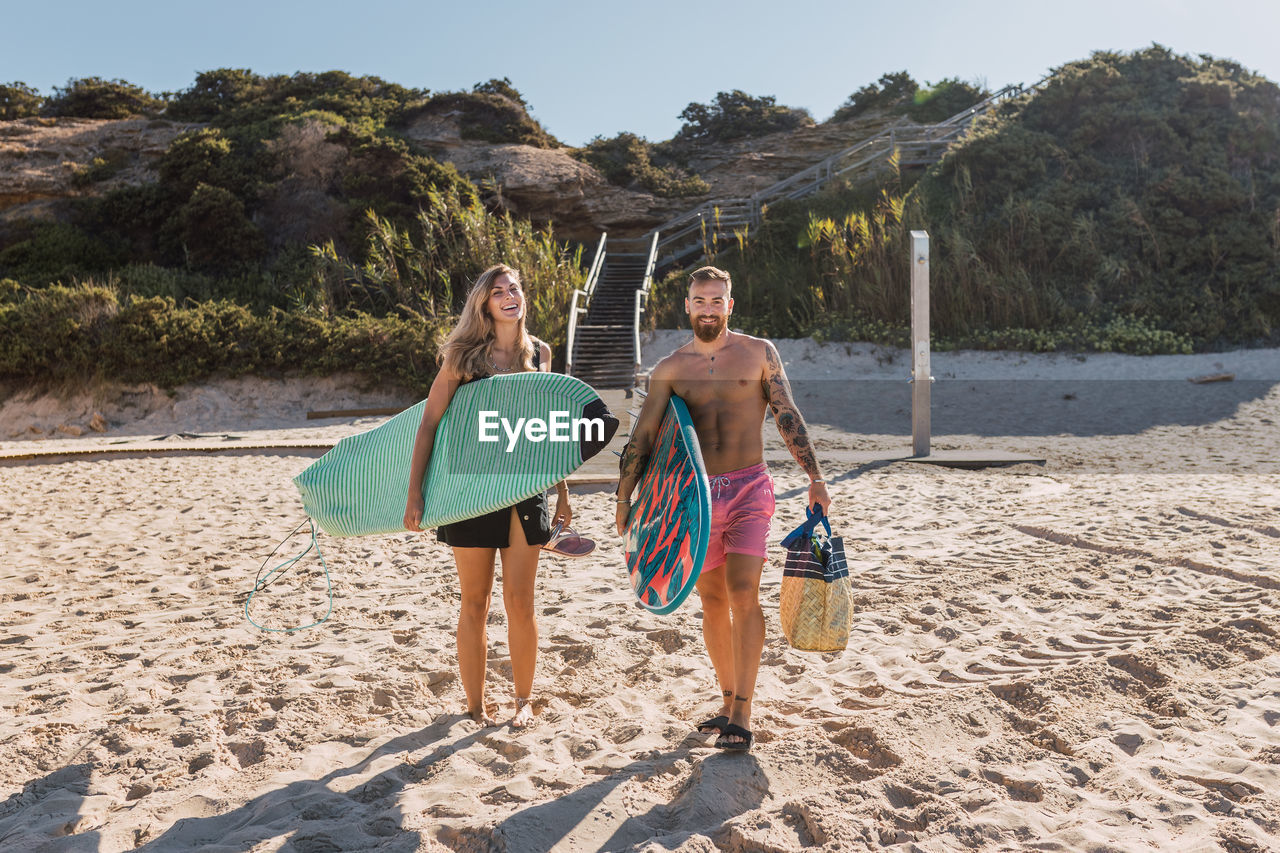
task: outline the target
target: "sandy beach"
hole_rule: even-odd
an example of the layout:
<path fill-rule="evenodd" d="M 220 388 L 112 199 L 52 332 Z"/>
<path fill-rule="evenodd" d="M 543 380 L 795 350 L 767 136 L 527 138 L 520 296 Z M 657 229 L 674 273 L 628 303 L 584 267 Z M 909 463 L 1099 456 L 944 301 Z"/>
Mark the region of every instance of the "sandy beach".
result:
<path fill-rule="evenodd" d="M 908 354 L 863 344 L 778 343 L 832 486 L 833 523 L 847 550 L 856 611 L 848 650 L 820 655 L 788 649 L 777 620 L 784 536 L 803 517 L 805 480 L 768 423 L 765 447 L 779 495 L 762 592 L 768 632 L 755 703 L 756 746 L 749 755 L 722 754 L 691 727 L 714 711 L 718 692 L 702 642 L 697 597 L 662 617 L 635 606 L 627 584 L 608 484 L 575 486 L 576 528 L 601 542 L 589 560 L 543 557 L 537 602 L 540 636 L 536 726 L 515 731 L 502 603 L 490 610 L 489 694 L 505 724 L 484 729 L 466 717 L 453 646 L 459 591 L 449 552 L 432 534 L 320 540 L 334 590 L 333 612 L 319 628 L 266 634 L 245 621 L 245 598 L 261 562 L 303 516 L 291 478 L 323 451 L 301 448 L 74 456 L 69 452 L 185 435 L 322 444 L 375 425 L 378 417 L 306 421 L 306 411 L 411 403 L 393 390 L 361 389 L 353 379 L 226 380 L 167 393 L 144 386 L 32 395 L 13 388 L 0 404 L 0 453 L 62 453 L 0 463 L 0 851 L 683 851 L 903 850 L 1266 851 L 1280 846 L 1280 350 L 1155 357 L 935 353 L 933 447 L 1017 451 L 1046 462 L 970 470 L 883 460 L 910 446 Z M 309 559 L 252 601 L 254 619 L 275 628 L 323 617 L 328 601 L 323 567 Z M 644 346 L 650 365 L 687 333 L 656 333 Z"/>

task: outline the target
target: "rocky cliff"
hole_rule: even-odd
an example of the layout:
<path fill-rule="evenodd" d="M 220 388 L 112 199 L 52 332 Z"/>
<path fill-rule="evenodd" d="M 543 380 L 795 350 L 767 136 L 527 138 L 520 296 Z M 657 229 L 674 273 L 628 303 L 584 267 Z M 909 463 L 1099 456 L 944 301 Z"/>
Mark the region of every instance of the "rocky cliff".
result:
<path fill-rule="evenodd" d="M 554 225 L 558 237 L 590 241 L 603 230 L 618 236 L 639 236 L 665 220 L 710 198 L 746 196 L 882 129 L 889 121 L 878 117 L 816 126 L 696 149 L 690 159 L 690 167 L 707 181 L 712 190 L 703 197 L 669 199 L 612 185 L 594 168 L 573 157 L 569 148 L 545 149 L 525 145 L 495 144 L 464 139 L 456 121 L 447 116 L 423 116 L 402 131 L 410 142 L 434 158 L 451 163 L 477 183 L 491 200 L 514 214 Z M 22 219 L 58 219 L 71 199 L 99 194 L 114 188 L 154 180 L 158 161 L 174 138 L 201 125 L 154 119 L 103 120 L 34 118 L 0 122 L 0 223 Z"/>
<path fill-rule="evenodd" d="M 156 119 L 103 120 L 70 118 L 31 118 L 0 122 L 0 221 L 57 218 L 65 200 L 100 193 L 121 186 L 154 181 L 157 163 L 174 138 L 198 126 Z"/>
<path fill-rule="evenodd" d="M 830 123 L 694 149 L 689 168 L 708 182 L 711 192 L 699 197 L 665 198 L 608 184 L 596 169 L 571 156 L 571 148 L 545 149 L 522 145 L 495 145 L 463 139 L 458 123 L 438 116 L 424 117 L 407 128 L 404 135 L 436 159 L 451 162 L 514 214 L 553 223 L 559 236 L 587 241 L 605 230 L 620 237 L 639 236 L 668 219 L 713 198 L 747 196 L 877 132 L 893 123 L 910 124 L 908 119 L 875 115 L 848 122 Z"/>

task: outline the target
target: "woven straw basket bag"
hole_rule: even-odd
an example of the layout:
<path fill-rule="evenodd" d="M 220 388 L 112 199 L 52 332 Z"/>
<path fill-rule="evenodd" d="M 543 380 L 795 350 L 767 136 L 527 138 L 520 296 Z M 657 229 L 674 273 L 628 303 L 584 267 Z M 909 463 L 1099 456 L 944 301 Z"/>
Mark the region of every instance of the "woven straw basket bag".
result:
<path fill-rule="evenodd" d="M 787 553 L 780 596 L 780 614 L 783 631 L 788 643 L 798 650 L 827 652 L 844 650 L 847 645 L 851 619 L 850 586 L 842 539 L 831 535 L 829 522 L 819 509 L 817 515 L 810 511 L 808 519 L 782 541 Z M 817 531 L 819 523 L 824 529 L 825 536 Z"/>

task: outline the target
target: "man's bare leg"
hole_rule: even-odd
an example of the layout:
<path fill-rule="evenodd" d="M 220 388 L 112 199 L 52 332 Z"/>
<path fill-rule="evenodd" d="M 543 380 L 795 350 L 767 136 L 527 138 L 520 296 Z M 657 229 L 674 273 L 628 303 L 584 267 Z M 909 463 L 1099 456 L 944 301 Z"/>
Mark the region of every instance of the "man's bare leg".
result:
<path fill-rule="evenodd" d="M 494 561 L 496 550 L 491 548 L 453 548 L 454 555 L 460 581 L 461 603 L 457 628 L 457 655 L 460 674 L 467 700 L 468 712 L 473 719 L 485 726 L 496 725 L 486 712 L 484 697 L 487 650 L 487 620 L 494 577 Z"/>
<path fill-rule="evenodd" d="M 729 723 L 750 731 L 752 704 L 765 636 L 764 620 L 758 590 L 764 563 L 763 557 L 731 553 L 726 558 L 725 577 L 732 620 L 732 641 L 733 679 L 730 685 L 734 693 L 729 714 Z M 745 743 L 747 739 L 735 734 L 729 734 L 724 737 L 728 743 Z"/>
<path fill-rule="evenodd" d="M 728 588 L 726 581 L 727 570 L 723 567 L 701 573 L 695 583 L 703 608 L 703 637 L 722 693 L 722 706 L 717 715 L 729 718 L 734 685 L 732 624 Z M 711 733 L 710 728 L 703 733 Z"/>
<path fill-rule="evenodd" d="M 525 728 L 533 722 L 534 714 L 531 696 L 538 652 L 538 631 L 535 618 L 534 597 L 540 547 L 528 544 L 522 527 L 513 508 L 511 515 L 509 537 L 509 547 L 501 550 L 503 575 L 502 588 L 508 628 L 508 645 L 511 657 L 516 706 L 516 712 L 510 723 L 512 728 Z"/>

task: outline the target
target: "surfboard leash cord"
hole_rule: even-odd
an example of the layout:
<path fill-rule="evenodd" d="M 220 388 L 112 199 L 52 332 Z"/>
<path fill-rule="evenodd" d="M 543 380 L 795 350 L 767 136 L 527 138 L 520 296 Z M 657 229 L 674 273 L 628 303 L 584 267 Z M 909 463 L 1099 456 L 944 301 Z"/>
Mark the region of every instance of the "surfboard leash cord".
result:
<path fill-rule="evenodd" d="M 245 615 L 250 624 L 265 632 L 278 633 L 291 633 L 320 625 L 328 619 L 333 609 L 333 593 L 331 577 L 324 557 L 317 540 L 317 534 L 314 521 L 309 516 L 280 542 L 264 560 L 258 571 L 253 589 L 248 593 L 245 604 Z M 323 569 L 327 586 L 328 608 L 323 617 L 309 624 L 290 628 L 270 628 L 256 622 L 250 615 L 250 606 L 254 596 L 282 577 L 284 573 L 307 555 L 314 548 Z M 267 565 L 283 545 L 287 542 L 306 525 L 310 525 L 310 542 L 301 553 L 282 562 L 263 575 Z"/>

